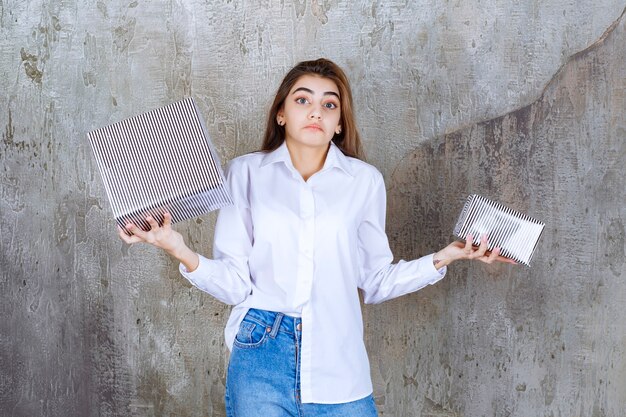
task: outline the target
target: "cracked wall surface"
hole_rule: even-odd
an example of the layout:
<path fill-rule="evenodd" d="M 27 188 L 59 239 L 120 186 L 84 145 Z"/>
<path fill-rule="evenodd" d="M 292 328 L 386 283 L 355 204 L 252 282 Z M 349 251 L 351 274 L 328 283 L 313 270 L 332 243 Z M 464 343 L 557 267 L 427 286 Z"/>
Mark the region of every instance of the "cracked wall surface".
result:
<path fill-rule="evenodd" d="M 434 241 L 440 246 L 448 239 L 463 201 L 461 197 L 474 192 L 491 197 L 543 220 L 547 225 L 531 268 L 456 266 L 444 284 L 396 301 L 393 309 L 382 307 L 371 313 L 393 324 L 400 314 L 420 318 L 404 328 L 387 325 L 382 337 L 371 338 L 371 350 L 380 359 L 379 387 L 408 387 L 385 396 L 394 408 L 403 403 L 402 415 L 411 415 L 411 410 L 429 410 L 435 406 L 455 416 L 505 415 L 619 416 L 626 412 L 626 324 L 620 318 L 626 295 L 625 273 L 626 169 L 626 81 L 623 65 L 610 65 L 626 61 L 626 22 L 623 18 L 600 42 L 573 57 L 552 79 L 538 101 L 503 116 L 469 126 L 418 147 L 398 164 L 392 176 L 389 194 L 390 238 L 395 244 L 395 255 L 409 257 L 428 252 Z M 387 344 L 398 339 L 406 354 L 389 351 Z"/>
<path fill-rule="evenodd" d="M 484 194 L 547 222 L 532 268 L 454 264 L 445 280 L 420 292 L 363 310 L 376 399 L 382 416 L 623 416 L 626 409 L 626 327 L 619 314 L 626 299 L 624 253 L 626 137 L 626 59 L 623 2 L 603 0 L 595 3 L 487 1 L 400 2 L 292 1 L 228 2 L 172 1 L 0 1 L 0 415 L 15 416 L 224 416 L 223 395 L 227 355 L 222 332 L 229 309 L 180 278 L 176 263 L 149 247 L 123 245 L 116 237 L 111 212 L 86 139 L 85 132 L 190 95 L 195 97 L 223 161 L 258 148 L 268 103 L 284 72 L 299 60 L 327 56 L 343 66 L 351 80 L 367 158 L 385 174 L 389 196 L 388 232 L 395 255 L 407 259 L 434 251 L 451 239 L 451 230 L 464 198 L 471 192 Z M 188 242 L 201 253 L 210 253 L 215 212 L 178 226 Z"/>

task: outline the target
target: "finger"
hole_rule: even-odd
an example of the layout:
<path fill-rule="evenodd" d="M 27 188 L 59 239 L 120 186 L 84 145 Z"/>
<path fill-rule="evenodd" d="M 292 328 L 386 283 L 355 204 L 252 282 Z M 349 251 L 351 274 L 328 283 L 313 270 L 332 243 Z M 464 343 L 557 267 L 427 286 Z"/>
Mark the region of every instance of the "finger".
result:
<path fill-rule="evenodd" d="M 145 232 L 138 227 L 131 223 L 130 223 L 126 225 L 126 230 L 130 231 L 135 237 L 136 237 L 140 239 L 135 241 L 147 241 L 148 233 L 149 232 Z"/>
<path fill-rule="evenodd" d="M 498 252 L 497 256 L 493 256 L 493 252 L 487 257 L 480 258 L 478 259 L 482 261 L 489 264 L 496 262 L 506 263 L 514 265 L 518 265 L 518 262 L 509 258 L 499 255 L 499 249 Z"/>
<path fill-rule="evenodd" d="M 147 216 L 146 219 L 146 220 L 151 227 L 151 230 L 154 230 L 159 228 L 159 226 L 155 219 L 151 216 Z"/>
<path fill-rule="evenodd" d="M 515 265 L 519 264 L 516 261 L 507 257 L 500 255 L 501 251 L 501 247 L 496 247 L 492 252 L 489 257 L 493 259 L 493 262 L 501 262 Z"/>
<path fill-rule="evenodd" d="M 485 262 L 487 261 L 487 256 L 485 256 L 485 255 L 487 251 L 487 246 L 486 235 L 481 235 L 479 247 L 476 250 L 472 250 L 472 252 L 468 254 L 468 259 L 473 260 L 477 259 L 482 261 Z"/>
<path fill-rule="evenodd" d="M 494 262 L 498 262 L 511 264 L 514 265 L 518 265 L 518 262 L 502 256 L 498 256 L 495 260 Z M 490 261 L 489 263 L 491 263 Z"/>
<path fill-rule="evenodd" d="M 491 263 L 490 264 L 494 262 L 498 259 L 500 251 L 500 249 L 501 248 L 497 247 L 493 249 L 487 258 L 487 263 Z"/>
<path fill-rule="evenodd" d="M 470 255 L 472 252 L 473 237 L 470 233 L 466 238 L 466 244 L 465 242 L 464 252 L 467 254 L 465 255 Z"/>
<path fill-rule="evenodd" d="M 486 253 L 488 248 L 488 239 L 486 234 L 482 234 L 481 237 L 480 244 L 478 250 L 473 253 L 472 253 L 471 257 L 474 258 L 479 258 L 484 257 Z"/>
<path fill-rule="evenodd" d="M 504 257 L 505 256 L 499 256 L 497 259 L 497 261 L 501 262 L 510 263 L 508 264 L 519 265 L 517 264 L 519 263 L 512 259 Z"/>
<path fill-rule="evenodd" d="M 130 237 L 132 236 L 128 236 L 124 230 L 119 226 L 118 227 L 118 234 L 121 239 L 126 243 L 130 244 Z"/>
<path fill-rule="evenodd" d="M 141 242 L 142 241 L 138 237 L 133 235 L 129 236 L 119 225 L 118 228 L 118 234 L 120 237 L 125 243 L 130 244 Z"/>
<path fill-rule="evenodd" d="M 169 212 L 165 212 L 163 216 L 164 216 L 163 225 L 165 227 L 171 227 L 172 218 L 170 213 Z"/>

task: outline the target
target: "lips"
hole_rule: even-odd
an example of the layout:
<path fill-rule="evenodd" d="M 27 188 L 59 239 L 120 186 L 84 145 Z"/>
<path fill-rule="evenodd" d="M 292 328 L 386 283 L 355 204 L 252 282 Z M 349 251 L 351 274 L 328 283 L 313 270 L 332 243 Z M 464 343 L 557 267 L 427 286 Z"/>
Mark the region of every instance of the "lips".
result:
<path fill-rule="evenodd" d="M 323 133 L 323 130 L 321 126 L 314 124 L 309 125 L 305 126 L 305 129 L 309 129 L 317 131 L 322 131 Z"/>

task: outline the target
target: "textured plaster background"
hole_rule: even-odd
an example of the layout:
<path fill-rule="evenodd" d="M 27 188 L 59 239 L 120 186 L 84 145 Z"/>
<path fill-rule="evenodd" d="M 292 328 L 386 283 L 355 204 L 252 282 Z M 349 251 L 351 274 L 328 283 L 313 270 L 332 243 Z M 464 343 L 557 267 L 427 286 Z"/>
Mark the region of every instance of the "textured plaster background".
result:
<path fill-rule="evenodd" d="M 86 139 L 87 131 L 190 95 L 195 96 L 223 161 L 258 148 L 268 103 L 285 71 L 299 60 L 327 56 L 343 66 L 351 79 L 368 160 L 384 172 L 389 192 L 388 235 L 397 258 L 411 258 L 434 251 L 451 239 L 450 231 L 465 196 L 472 191 L 490 196 L 546 221 L 547 226 L 532 268 L 454 264 L 445 280 L 423 291 L 364 310 L 376 400 L 382 416 L 573 416 L 614 417 L 626 415 L 626 325 L 620 313 L 626 301 L 624 253 L 626 137 L 626 33 L 623 1 L 570 2 L 464 1 L 382 2 L 311 1 L 0 1 L 0 416 L 221 416 L 227 354 L 221 333 L 230 309 L 189 285 L 177 272 L 177 265 L 158 251 L 142 246 L 125 247 L 117 238 L 108 203 Z M 210 254 L 214 213 L 177 227 L 197 251 Z"/>

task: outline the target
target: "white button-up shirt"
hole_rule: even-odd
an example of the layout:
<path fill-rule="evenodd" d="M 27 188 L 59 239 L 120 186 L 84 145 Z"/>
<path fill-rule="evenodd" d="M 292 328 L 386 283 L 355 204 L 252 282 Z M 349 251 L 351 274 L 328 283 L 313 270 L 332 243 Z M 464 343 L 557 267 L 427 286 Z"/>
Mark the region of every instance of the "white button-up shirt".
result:
<path fill-rule="evenodd" d="M 392 264 L 393 258 L 385 231 L 386 192 L 382 174 L 372 166 L 355 158 L 347 157 L 331 142 L 323 168 L 305 182 L 292 163 L 285 143 L 271 153 L 258 152 L 235 158 L 229 165 L 226 178 L 235 205 L 220 209 L 215 231 L 214 260 L 201 257 L 197 270 L 188 273 L 181 264 L 180 272 L 195 285 L 225 303 L 235 305 L 225 329 L 226 344 L 231 348 L 239 326 L 248 309 L 257 308 L 302 317 L 301 382 L 301 400 L 306 403 L 341 403 L 357 400 L 372 393 L 370 370 L 363 338 L 363 327 L 358 290 L 362 290 L 365 303 L 377 303 L 418 290 L 441 279 L 446 269 L 435 270 L 432 254 L 413 261 Z"/>

